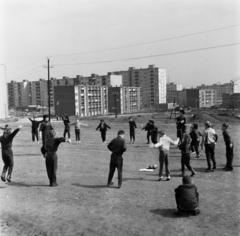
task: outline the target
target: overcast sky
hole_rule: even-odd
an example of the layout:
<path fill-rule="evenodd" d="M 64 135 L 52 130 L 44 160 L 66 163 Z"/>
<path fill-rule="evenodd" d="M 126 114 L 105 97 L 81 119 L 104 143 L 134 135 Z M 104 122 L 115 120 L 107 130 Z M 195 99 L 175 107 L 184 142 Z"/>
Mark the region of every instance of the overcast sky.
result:
<path fill-rule="evenodd" d="M 146 68 L 151 64 L 161 68 L 166 68 L 169 81 L 179 83 L 185 86 L 196 86 L 201 84 L 226 83 L 240 75 L 240 34 L 240 0 L 234 0 L 33 0 L 0 0 L 0 28 L 1 32 L 0 45 L 0 64 L 6 64 L 8 81 L 37 80 L 41 78 L 47 79 L 47 70 L 42 66 L 47 65 L 47 57 L 50 57 L 50 64 L 54 66 L 51 70 L 50 76 L 60 79 L 64 76 L 74 77 L 78 75 L 88 76 L 93 73 L 103 75 L 110 71 L 128 70 L 129 67 Z M 1 80 L 5 74 L 1 65 Z"/>

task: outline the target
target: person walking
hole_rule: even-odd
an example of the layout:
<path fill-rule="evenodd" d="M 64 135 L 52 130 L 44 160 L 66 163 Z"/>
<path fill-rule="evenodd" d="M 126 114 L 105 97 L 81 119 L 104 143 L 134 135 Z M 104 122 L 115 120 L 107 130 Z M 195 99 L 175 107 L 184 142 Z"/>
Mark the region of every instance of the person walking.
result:
<path fill-rule="evenodd" d="M 206 121 L 205 124 L 205 129 L 203 133 L 201 147 L 203 150 L 203 144 L 205 147 L 205 151 L 207 162 L 208 167 L 206 170 L 207 172 L 212 171 L 214 171 L 216 168 L 215 151 L 215 147 L 216 143 L 218 140 L 218 136 L 215 131 L 212 127 L 212 125 L 210 121 Z M 213 167 L 211 170 L 211 159 L 213 163 Z"/>
<path fill-rule="evenodd" d="M 62 118 L 64 125 L 64 131 L 63 135 L 65 139 L 66 135 L 67 134 L 68 134 L 68 138 L 69 140 L 71 136 L 70 133 L 70 121 L 68 116 L 65 112 L 63 116 L 62 117 Z"/>
<path fill-rule="evenodd" d="M 112 179 L 116 168 L 118 169 L 118 188 L 120 189 L 122 185 L 122 176 L 123 160 L 123 156 L 122 158 L 123 153 L 127 150 L 126 142 L 124 138 L 125 133 L 123 130 L 119 130 L 116 138 L 115 138 L 107 145 L 108 149 L 112 152 L 111 157 L 109 169 L 108 181 L 107 185 L 109 186 L 113 185 Z"/>
<path fill-rule="evenodd" d="M 53 130 L 53 128 L 50 122 L 49 123 L 49 119 L 47 115 L 44 115 L 43 117 L 43 121 L 40 126 L 39 133 L 39 138 L 42 139 L 42 143 L 41 152 L 43 155 L 44 157 L 46 153 L 46 141 L 48 137 L 48 134 L 50 130 Z"/>
<path fill-rule="evenodd" d="M 183 133 L 185 132 L 184 128 L 185 130 L 186 121 L 186 117 L 184 116 L 185 112 L 184 110 L 180 110 L 180 116 L 177 117 L 176 127 L 177 129 L 177 137 L 180 138 L 180 142 L 182 142 Z"/>
<path fill-rule="evenodd" d="M 57 171 L 57 166 L 58 158 L 57 151 L 60 144 L 60 143 L 64 142 L 68 142 L 71 143 L 71 140 L 69 139 L 65 139 L 64 137 L 58 138 L 54 136 L 56 136 L 56 132 L 54 130 L 50 130 L 49 132 L 48 130 L 48 138 L 46 141 L 46 151 L 45 160 L 47 173 L 49 180 L 49 186 L 54 187 L 58 186 L 57 181 L 57 175 L 56 177 Z"/>
<path fill-rule="evenodd" d="M 135 121 L 134 122 L 131 116 L 129 119 L 130 136 L 130 143 L 134 144 L 135 140 L 135 129 L 137 129 L 137 127 Z"/>
<path fill-rule="evenodd" d="M 179 138 L 175 141 L 174 141 L 169 137 L 165 134 L 164 130 L 159 130 L 158 133 L 160 138 L 158 143 L 154 144 L 155 143 L 152 143 L 148 146 L 151 148 L 159 148 L 159 161 L 160 165 L 159 172 L 159 177 L 158 181 L 161 181 L 163 178 L 163 167 L 165 163 L 166 175 L 167 179 L 165 180 L 169 181 L 170 179 L 170 171 L 168 167 L 169 165 L 169 154 L 170 144 L 175 145 L 177 146 L 179 142 Z"/>
<path fill-rule="evenodd" d="M 182 154 L 181 157 L 181 166 L 182 176 L 185 176 L 185 166 L 187 167 L 190 172 L 191 170 L 191 177 L 193 177 L 196 173 L 192 167 L 191 168 L 190 162 L 191 144 L 191 138 L 189 134 L 188 133 L 188 127 L 186 124 L 184 128 L 184 133 L 183 135 L 181 144 L 179 145 L 179 149 L 180 149 Z"/>
<path fill-rule="evenodd" d="M 39 142 L 39 132 L 38 130 L 39 126 L 43 121 L 44 120 L 38 121 L 35 120 L 35 116 L 33 116 L 33 119 L 29 118 L 27 118 L 31 121 L 32 125 L 31 134 L 32 132 L 32 142 L 34 145 L 35 141 L 35 136 L 38 144 Z"/>
<path fill-rule="evenodd" d="M 101 136 L 103 143 L 106 143 L 106 135 L 107 129 L 111 129 L 111 127 L 106 124 L 102 118 L 100 121 L 100 123 L 96 129 L 97 132 L 98 128 L 101 133 Z"/>
<path fill-rule="evenodd" d="M 80 133 L 80 129 L 81 125 L 88 126 L 88 124 L 80 123 L 79 118 L 78 120 L 77 118 L 75 123 L 71 123 L 70 125 L 74 125 L 75 127 L 75 132 L 76 142 L 79 143 L 81 142 Z"/>
<path fill-rule="evenodd" d="M 20 130 L 22 127 L 22 125 L 21 124 L 18 128 L 13 131 L 12 130 L 11 128 L 7 127 L 5 130 L 3 135 L 1 137 L 0 135 L 0 140 L 2 152 L 2 157 L 4 164 L 3 170 L 2 172 L 1 179 L 4 183 L 6 180 L 9 182 L 11 182 L 13 169 L 14 163 L 13 155 L 12 146 L 13 139 Z M 7 174 L 7 179 L 6 177 L 6 172 Z"/>
<path fill-rule="evenodd" d="M 223 170 L 228 171 L 233 171 L 233 164 L 234 152 L 233 154 L 234 145 L 232 141 L 231 137 L 227 129 L 228 129 L 229 125 L 227 123 L 223 123 L 225 124 L 222 124 L 222 132 L 223 136 L 226 147 L 226 164 Z"/>

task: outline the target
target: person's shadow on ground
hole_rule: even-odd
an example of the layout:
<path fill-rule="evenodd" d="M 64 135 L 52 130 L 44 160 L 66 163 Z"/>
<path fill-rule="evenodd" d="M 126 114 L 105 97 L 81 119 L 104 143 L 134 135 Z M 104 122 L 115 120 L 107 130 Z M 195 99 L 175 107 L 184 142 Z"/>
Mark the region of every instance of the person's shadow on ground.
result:
<path fill-rule="evenodd" d="M 72 183 L 73 187 L 74 186 L 85 188 L 106 188 L 110 186 L 104 185 L 85 185 L 77 183 Z"/>
<path fill-rule="evenodd" d="M 177 209 L 170 208 L 166 208 L 168 209 L 156 209 L 150 210 L 150 212 L 156 214 L 160 215 L 164 217 L 172 218 L 176 218 L 180 217 L 174 214 L 176 210 Z"/>

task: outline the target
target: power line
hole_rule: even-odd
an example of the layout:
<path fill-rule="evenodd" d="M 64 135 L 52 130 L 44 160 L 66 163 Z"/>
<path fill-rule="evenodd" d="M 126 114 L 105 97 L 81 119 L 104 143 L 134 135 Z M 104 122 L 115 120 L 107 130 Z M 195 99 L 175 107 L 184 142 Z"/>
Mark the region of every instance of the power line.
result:
<path fill-rule="evenodd" d="M 32 65 L 38 62 L 45 60 L 46 59 L 42 59 L 31 63 L 18 68 L 8 71 L 9 72 L 15 71 L 21 69 L 30 65 Z"/>
<path fill-rule="evenodd" d="M 8 78 L 9 79 L 11 80 L 15 78 L 21 78 L 25 76 L 33 74 L 41 71 L 44 70 L 43 68 L 39 67 L 39 68 L 37 68 L 36 68 L 25 73 L 20 75 Z M 35 72 L 36 69 L 38 70 L 36 71 Z M 41 68 L 41 69 L 39 69 L 40 68 Z M 34 72 L 31 72 L 32 71 Z"/>
<path fill-rule="evenodd" d="M 109 63 L 114 62 L 125 61 L 141 59 L 157 57 L 167 56 L 172 55 L 180 54 L 193 52 L 207 50 L 213 49 L 226 47 L 230 46 L 239 45 L 240 43 L 238 42 L 236 43 L 228 44 L 216 46 L 203 48 L 197 49 L 188 50 L 184 51 L 175 52 L 171 53 L 167 53 L 155 55 L 147 56 L 137 57 L 122 59 L 112 60 L 100 61 L 90 62 L 80 63 L 62 64 L 55 64 L 52 66 L 68 66 L 81 65 L 94 64 Z"/>
<path fill-rule="evenodd" d="M 221 30 L 236 27 L 238 27 L 240 24 L 235 24 L 237 25 L 233 25 L 225 27 L 218 28 L 206 31 L 203 31 L 195 33 L 189 34 L 173 37 L 162 39 L 152 41 L 148 42 L 141 43 L 124 46 L 107 49 L 96 50 L 94 51 L 83 52 L 71 54 L 60 55 L 50 56 L 51 57 L 62 57 L 69 56 L 80 55 L 96 53 L 101 52 L 116 50 L 127 48 L 140 46 L 160 42 L 177 39 L 191 36 L 198 35 L 203 33 L 207 33 Z"/>

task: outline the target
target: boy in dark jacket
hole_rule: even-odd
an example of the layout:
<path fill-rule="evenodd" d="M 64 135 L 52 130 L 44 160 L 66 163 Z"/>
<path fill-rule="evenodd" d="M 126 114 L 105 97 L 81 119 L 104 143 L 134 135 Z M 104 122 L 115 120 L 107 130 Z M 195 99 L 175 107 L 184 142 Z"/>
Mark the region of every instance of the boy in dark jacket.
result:
<path fill-rule="evenodd" d="M 200 138 L 202 135 L 198 130 L 198 125 L 197 123 L 193 123 L 191 127 L 191 129 L 190 136 L 192 140 L 191 144 L 191 148 L 192 152 L 196 152 L 196 158 L 199 158 L 201 154 L 200 155 L 199 148 L 200 142 Z"/>
<path fill-rule="evenodd" d="M 106 143 L 106 135 L 107 129 L 111 129 L 111 127 L 106 124 L 102 118 L 100 121 L 100 123 L 96 129 L 97 131 L 99 128 L 100 133 L 101 131 L 101 136 L 103 143 Z"/>
<path fill-rule="evenodd" d="M 185 115 L 184 117 L 185 112 L 184 110 L 180 110 L 180 116 L 178 117 L 177 118 L 176 126 L 177 130 L 177 136 L 180 140 L 180 142 L 182 141 L 182 137 L 185 131 L 186 119 Z"/>
<path fill-rule="evenodd" d="M 39 135 L 38 128 L 39 126 L 43 121 L 44 120 L 40 121 L 36 121 L 34 115 L 33 118 L 34 119 L 28 118 L 31 122 L 32 124 L 32 131 L 31 129 L 32 135 L 32 141 L 34 144 L 35 140 L 35 136 L 38 144 L 39 142 Z"/>
<path fill-rule="evenodd" d="M 193 215 L 197 215 L 200 213 L 199 206 L 199 195 L 197 191 L 197 187 L 192 183 L 192 181 L 191 177 L 187 176 L 184 176 L 182 179 L 182 185 L 179 185 L 175 190 L 175 197 L 178 211 L 174 214 L 181 216 L 183 212 L 184 213 L 185 213 Z"/>
<path fill-rule="evenodd" d="M 181 166 L 182 176 L 186 175 L 185 174 L 185 166 L 187 167 L 190 172 L 191 170 L 191 176 L 194 176 L 196 173 L 193 169 L 190 164 L 190 160 L 191 146 L 191 138 L 189 134 L 187 133 L 188 131 L 188 127 L 186 124 L 184 129 L 185 131 L 182 138 L 182 142 L 179 146 L 179 150 L 180 149 L 182 153 L 181 160 Z"/>
<path fill-rule="evenodd" d="M 135 121 L 134 122 L 131 116 L 129 119 L 130 136 L 130 143 L 134 143 L 135 141 L 135 130 L 137 127 Z"/>
<path fill-rule="evenodd" d="M 10 182 L 11 182 L 11 178 L 13 169 L 14 162 L 13 158 L 12 143 L 13 139 L 15 136 L 20 130 L 22 126 L 20 125 L 19 127 L 12 132 L 12 130 L 11 128 L 7 128 L 4 130 L 4 134 L 0 137 L 0 141 L 2 150 L 2 158 L 4 163 L 3 172 L 2 170 L 1 180 L 5 182 L 6 180 L 6 172 L 8 171 L 7 177 L 7 181 Z"/>
<path fill-rule="evenodd" d="M 70 122 L 69 118 L 65 112 L 63 117 L 62 115 L 62 119 L 64 124 L 64 131 L 63 135 L 64 139 L 67 133 L 68 135 L 69 140 L 71 135 L 70 134 Z"/>
<path fill-rule="evenodd" d="M 224 132 L 222 132 L 224 140 L 226 147 L 226 166 L 222 169 L 226 171 L 231 171 L 233 170 L 233 166 L 232 166 L 234 155 L 233 153 L 234 145 L 228 131 L 227 130 L 229 125 L 225 123 L 223 124 L 222 125 L 222 131 Z"/>
<path fill-rule="evenodd" d="M 116 167 L 118 170 L 118 188 L 120 189 L 122 185 L 122 175 L 123 159 L 122 155 L 127 149 L 126 142 L 124 138 L 124 134 L 125 134 L 123 130 L 119 130 L 118 133 L 118 137 L 113 139 L 108 145 L 108 149 L 112 152 L 111 157 L 110 165 L 109 170 L 108 182 L 108 186 L 110 186 L 113 184 L 112 180 Z"/>
<path fill-rule="evenodd" d="M 144 128 L 141 129 L 147 131 L 147 143 L 145 144 L 149 144 L 150 143 L 150 139 L 152 130 L 153 130 L 157 127 L 154 125 L 154 122 L 151 118 L 147 124 L 146 124 Z"/>
<path fill-rule="evenodd" d="M 45 154 L 46 166 L 47 174 L 49 179 L 50 185 L 51 187 L 55 187 L 58 186 L 57 181 L 56 175 L 57 169 L 58 156 L 57 155 L 58 146 L 63 142 L 69 142 L 70 144 L 71 140 L 70 139 L 66 139 L 62 137 L 60 138 L 55 138 L 56 133 L 54 130 L 50 130 L 48 136 L 48 138 L 46 142 L 46 156 Z"/>

